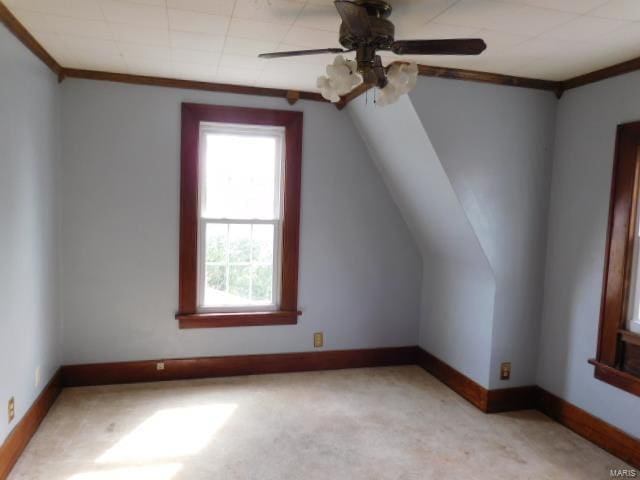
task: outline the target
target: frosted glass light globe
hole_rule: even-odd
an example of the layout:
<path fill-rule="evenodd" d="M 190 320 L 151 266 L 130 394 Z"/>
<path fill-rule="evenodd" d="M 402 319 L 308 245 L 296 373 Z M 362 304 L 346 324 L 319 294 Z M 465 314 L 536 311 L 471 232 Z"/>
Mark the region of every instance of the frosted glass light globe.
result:
<path fill-rule="evenodd" d="M 326 76 L 320 76 L 317 80 L 317 86 L 320 90 L 323 97 L 328 100 L 334 103 L 340 101 L 340 96 L 348 93 L 356 86 L 362 82 L 362 79 L 357 72 L 357 63 L 352 60 L 345 60 L 342 55 L 338 55 L 334 60 L 333 64 L 326 66 Z"/>
<path fill-rule="evenodd" d="M 400 96 L 409 92 L 415 87 L 417 81 L 418 69 L 417 64 L 412 63 L 408 64 L 393 64 L 389 69 L 387 73 L 387 84 L 384 88 L 380 90 L 380 94 L 376 102 L 379 106 L 385 106 L 396 102 Z"/>

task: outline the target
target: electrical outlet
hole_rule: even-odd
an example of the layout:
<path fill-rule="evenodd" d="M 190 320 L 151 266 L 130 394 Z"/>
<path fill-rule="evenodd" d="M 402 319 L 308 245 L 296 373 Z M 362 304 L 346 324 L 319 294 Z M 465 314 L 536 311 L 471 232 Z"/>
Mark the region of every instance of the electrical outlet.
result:
<path fill-rule="evenodd" d="M 14 397 L 9 398 L 8 407 L 8 421 L 10 424 L 13 420 L 15 416 L 15 402 Z"/>
<path fill-rule="evenodd" d="M 509 362 L 503 362 L 502 364 L 501 362 L 500 373 L 500 380 L 507 380 L 510 378 L 511 368 L 511 363 Z"/>
<path fill-rule="evenodd" d="M 166 369 L 165 368 L 165 363 L 163 362 L 157 362 L 156 364 L 156 368 L 158 371 Z"/>
<path fill-rule="evenodd" d="M 314 349 L 315 348 L 319 348 L 323 347 L 324 343 L 324 337 L 323 332 L 315 332 L 313 336 Z"/>

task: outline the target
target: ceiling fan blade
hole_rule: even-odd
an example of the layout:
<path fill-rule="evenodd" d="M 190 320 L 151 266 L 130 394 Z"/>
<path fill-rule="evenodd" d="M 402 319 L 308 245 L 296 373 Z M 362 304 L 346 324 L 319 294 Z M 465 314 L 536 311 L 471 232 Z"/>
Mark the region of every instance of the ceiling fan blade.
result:
<path fill-rule="evenodd" d="M 270 59 L 271 58 L 290 57 L 298 56 L 319 54 L 330 53 L 342 53 L 351 51 L 349 50 L 345 50 L 341 48 L 328 48 L 324 49 L 314 49 L 308 50 L 288 51 L 267 53 L 259 54 L 258 57 Z"/>
<path fill-rule="evenodd" d="M 366 8 L 353 2 L 346 0 L 336 0 L 334 4 L 342 20 L 347 26 L 354 36 L 369 37 L 372 35 L 368 12 Z"/>
<path fill-rule="evenodd" d="M 486 49 L 486 43 L 481 39 L 445 39 L 441 40 L 413 40 L 395 41 L 391 47 L 391 51 L 399 55 L 409 54 L 416 55 L 477 55 Z"/>

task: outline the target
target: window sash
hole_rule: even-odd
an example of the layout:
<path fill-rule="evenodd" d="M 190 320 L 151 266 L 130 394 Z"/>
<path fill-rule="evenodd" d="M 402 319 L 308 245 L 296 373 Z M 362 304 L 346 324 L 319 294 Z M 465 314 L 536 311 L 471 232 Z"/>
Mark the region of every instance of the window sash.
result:
<path fill-rule="evenodd" d="M 279 301 L 281 294 L 282 223 L 280 220 L 265 220 L 209 219 L 200 217 L 198 231 L 198 279 L 197 298 L 199 310 L 203 312 L 222 312 L 239 311 L 243 312 L 262 311 L 274 311 L 279 309 Z M 204 298 L 206 283 L 206 229 L 208 224 L 235 225 L 273 225 L 274 229 L 273 238 L 272 264 L 260 263 L 259 265 L 268 265 L 272 267 L 272 302 L 268 304 L 224 305 L 205 305 Z M 257 265 L 250 256 L 250 263 L 242 262 L 236 262 L 230 263 L 228 259 L 229 250 L 227 247 L 227 258 L 225 263 L 211 263 L 211 265 L 219 265 L 227 267 L 240 265 L 253 266 Z M 253 287 L 250 283 L 250 292 Z"/>
<path fill-rule="evenodd" d="M 626 327 L 631 331 L 640 334 L 640 264 L 639 260 L 640 254 L 640 205 L 637 204 L 639 198 L 635 198 L 636 205 L 632 206 L 635 213 L 635 224 L 634 222 L 635 235 L 632 247 L 632 260 L 630 286 L 631 293 L 629 297 L 629 305 L 627 305 L 627 323 Z"/>
<path fill-rule="evenodd" d="M 276 161 L 274 179 L 273 218 L 268 220 L 281 219 L 283 204 L 283 173 L 285 133 L 284 128 L 280 127 L 208 122 L 200 122 L 198 146 L 199 178 L 199 203 L 198 207 L 199 217 L 222 220 L 220 217 L 209 217 L 205 215 L 206 197 L 206 187 L 207 167 L 205 159 L 206 155 L 206 134 L 224 134 L 236 136 L 275 138 L 276 142 Z M 246 218 L 238 220 L 248 221 L 253 219 Z"/>

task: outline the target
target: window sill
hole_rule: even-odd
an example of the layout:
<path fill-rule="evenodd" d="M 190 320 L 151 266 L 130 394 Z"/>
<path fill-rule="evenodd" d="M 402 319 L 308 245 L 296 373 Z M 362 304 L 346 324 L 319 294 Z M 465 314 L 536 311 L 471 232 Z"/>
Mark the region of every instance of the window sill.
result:
<path fill-rule="evenodd" d="M 179 329 L 239 327 L 254 326 L 279 325 L 292 325 L 297 324 L 297 317 L 302 313 L 298 311 L 271 311 L 267 312 L 234 312 L 212 313 L 176 314 L 175 318 L 179 321 Z"/>
<path fill-rule="evenodd" d="M 634 375 L 599 362 L 594 359 L 590 359 L 589 363 L 595 366 L 594 374 L 595 378 L 635 395 L 640 396 L 640 378 Z"/>

